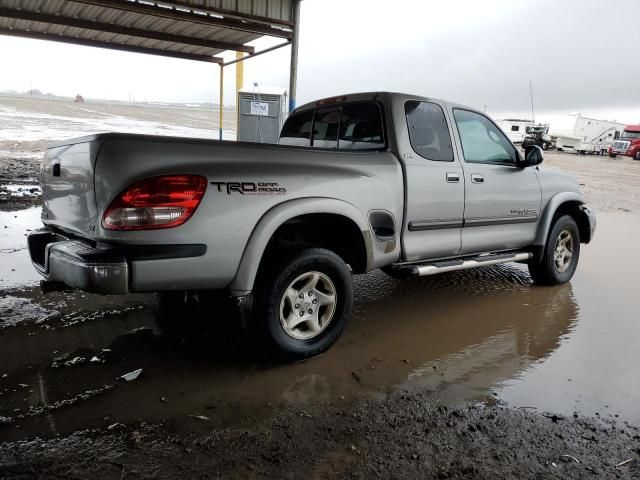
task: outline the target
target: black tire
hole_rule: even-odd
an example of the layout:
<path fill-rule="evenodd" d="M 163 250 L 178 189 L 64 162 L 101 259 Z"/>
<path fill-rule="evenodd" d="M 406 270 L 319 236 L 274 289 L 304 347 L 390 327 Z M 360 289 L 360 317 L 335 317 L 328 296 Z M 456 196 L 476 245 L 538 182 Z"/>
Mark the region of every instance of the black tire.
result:
<path fill-rule="evenodd" d="M 578 228 L 574 219 L 568 215 L 563 215 L 556 219 L 549 233 L 540 261 L 536 262 L 532 261 L 528 264 L 529 271 L 532 278 L 536 284 L 545 285 L 558 285 L 568 282 L 572 277 L 577 267 L 580 253 L 580 237 Z M 572 254 L 568 263 L 563 271 L 556 263 L 554 254 L 555 252 L 556 244 L 559 239 L 560 235 L 565 235 L 565 232 L 571 236 L 571 250 Z"/>
<path fill-rule="evenodd" d="M 549 146 L 550 145 L 546 142 L 543 142 L 542 147 L 543 150 L 546 151 L 548 150 Z"/>
<path fill-rule="evenodd" d="M 318 355 L 328 350 L 337 340 L 346 326 L 350 316 L 353 300 L 353 293 L 351 272 L 343 260 L 331 251 L 319 248 L 310 248 L 301 251 L 287 258 L 277 260 L 263 268 L 256 282 L 250 308 L 249 329 L 258 342 L 277 358 L 288 362 L 301 360 Z M 333 313 L 326 322 L 326 326 L 316 336 L 307 339 L 295 338 L 286 331 L 280 320 L 280 307 L 287 290 L 297 278 L 311 272 L 318 272 L 329 278 L 335 290 L 335 305 Z M 323 307 L 318 306 L 318 312 Z"/>
<path fill-rule="evenodd" d="M 609 154 L 610 158 L 616 159 L 615 158 L 618 156 L 615 154 Z"/>
<path fill-rule="evenodd" d="M 640 160 L 640 149 L 634 156 L 634 160 Z"/>

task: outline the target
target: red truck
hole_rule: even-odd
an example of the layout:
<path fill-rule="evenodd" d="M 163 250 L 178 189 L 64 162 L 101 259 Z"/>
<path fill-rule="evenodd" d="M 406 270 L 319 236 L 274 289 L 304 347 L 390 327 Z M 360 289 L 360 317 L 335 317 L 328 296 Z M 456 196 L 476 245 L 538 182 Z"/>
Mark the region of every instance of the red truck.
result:
<path fill-rule="evenodd" d="M 640 125 L 627 125 L 619 139 L 618 137 L 608 149 L 610 158 L 615 158 L 618 154 L 631 157 L 636 160 L 640 160 Z"/>

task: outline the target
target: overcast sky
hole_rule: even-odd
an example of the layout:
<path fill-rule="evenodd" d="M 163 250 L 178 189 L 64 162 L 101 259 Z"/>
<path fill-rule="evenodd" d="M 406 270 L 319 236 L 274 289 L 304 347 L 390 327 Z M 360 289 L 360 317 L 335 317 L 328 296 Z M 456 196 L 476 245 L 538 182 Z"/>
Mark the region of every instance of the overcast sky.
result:
<path fill-rule="evenodd" d="M 507 116 L 530 117 L 529 81 L 532 85 L 536 115 L 573 112 L 631 123 L 640 123 L 640 0 L 394 0 L 302 0 L 298 85 L 298 104 L 317 98 L 355 91 L 393 90 L 443 98 L 484 109 L 498 119 Z M 80 93 L 89 98 L 127 99 L 130 94 L 139 101 L 218 101 L 218 66 L 203 63 L 0 36 L 0 90 L 33 88 L 64 95 Z M 288 87 L 289 48 L 246 61 L 245 83 Z M 225 104 L 234 103 L 234 75 L 227 74 Z M 266 40 L 255 43 L 259 48 L 279 41 Z"/>

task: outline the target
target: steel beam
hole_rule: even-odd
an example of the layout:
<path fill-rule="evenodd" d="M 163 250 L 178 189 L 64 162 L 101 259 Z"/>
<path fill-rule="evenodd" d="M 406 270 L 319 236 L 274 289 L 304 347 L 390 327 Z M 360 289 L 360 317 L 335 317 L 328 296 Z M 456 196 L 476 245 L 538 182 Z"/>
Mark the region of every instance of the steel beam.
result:
<path fill-rule="evenodd" d="M 303 0 L 292 0 L 293 2 L 292 9 L 293 7 L 293 17 L 295 25 L 291 45 L 290 72 L 289 97 L 289 107 L 288 111 L 291 112 L 295 109 L 296 105 L 297 81 L 298 54 L 299 36 L 300 14 L 300 2 Z"/>
<path fill-rule="evenodd" d="M 201 38 L 179 35 L 167 33 L 98 22 L 76 18 L 45 14 L 23 10 L 16 10 L 0 7 L 0 17 L 39 22 L 110 33 L 126 35 L 135 37 L 210 48 L 220 50 L 230 50 L 251 53 L 255 51 L 254 47 L 228 42 L 215 41 Z"/>
<path fill-rule="evenodd" d="M 53 41 L 78 45 L 96 47 L 116 50 L 130 52 L 177 58 L 181 59 L 206 62 L 210 63 L 223 64 L 223 58 L 213 56 L 192 54 L 152 48 L 146 47 L 123 45 L 109 42 L 55 34 L 20 30 L 16 29 L 0 28 L 0 35 L 4 35 L 42 40 Z"/>
<path fill-rule="evenodd" d="M 217 16 L 214 14 L 201 14 L 172 7 L 170 3 L 159 2 L 145 3 L 141 3 L 136 0 L 132 1 L 112 0 L 71 0 L 72 2 L 115 9 L 150 16 L 154 16 L 192 23 L 196 23 L 223 28 L 232 29 L 261 35 L 290 38 L 293 32 L 277 28 L 273 28 L 258 23 Z M 196 9 L 194 10 L 206 12 L 206 9 Z"/>
<path fill-rule="evenodd" d="M 269 18 L 257 15 L 242 13 L 221 8 L 215 8 L 202 6 L 202 7 L 195 6 L 190 2 L 183 0 L 170 0 L 164 3 L 176 4 L 184 8 L 188 8 L 194 10 L 198 10 L 207 11 L 211 13 L 242 20 L 249 20 L 268 25 L 278 25 L 290 28 L 294 27 L 294 22 L 286 20 Z"/>
<path fill-rule="evenodd" d="M 255 57 L 275 50 L 287 46 L 291 43 L 287 41 L 254 53 L 247 56 L 243 56 L 243 57 L 228 61 L 222 64 L 225 66 L 233 65 L 239 62 L 244 62 L 244 61 Z"/>

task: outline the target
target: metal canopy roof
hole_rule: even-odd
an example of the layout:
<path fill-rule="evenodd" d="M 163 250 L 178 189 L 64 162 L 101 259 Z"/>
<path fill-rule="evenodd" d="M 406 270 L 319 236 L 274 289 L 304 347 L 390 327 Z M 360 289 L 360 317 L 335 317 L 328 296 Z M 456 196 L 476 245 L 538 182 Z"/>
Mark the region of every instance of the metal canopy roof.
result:
<path fill-rule="evenodd" d="M 159 55 L 223 64 L 222 58 L 215 56 L 227 49 L 253 54 L 254 48 L 245 44 L 263 36 L 277 37 L 291 41 L 295 27 L 293 16 L 293 0 L 178 0 L 164 1 L 142 0 L 0 0 L 0 34 Z"/>

